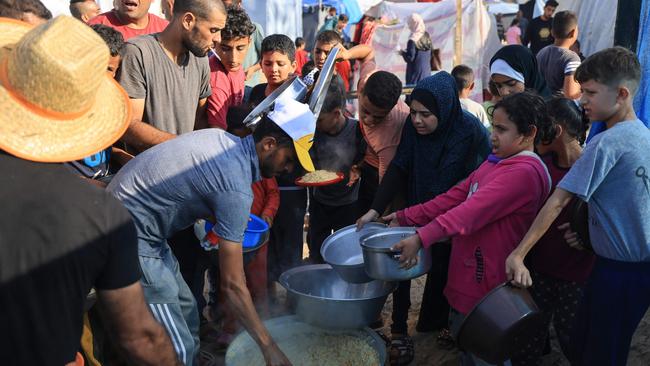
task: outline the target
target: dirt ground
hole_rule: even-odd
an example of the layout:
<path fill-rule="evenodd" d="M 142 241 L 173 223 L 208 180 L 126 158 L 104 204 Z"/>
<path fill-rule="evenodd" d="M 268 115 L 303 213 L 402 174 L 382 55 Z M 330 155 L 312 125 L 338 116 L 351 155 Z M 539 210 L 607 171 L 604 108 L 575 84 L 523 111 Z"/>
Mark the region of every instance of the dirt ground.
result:
<path fill-rule="evenodd" d="M 411 366 L 444 366 L 459 365 L 458 350 L 445 350 L 438 347 L 435 341 L 437 333 L 420 333 L 415 330 L 415 326 L 421 303 L 421 299 L 424 288 L 426 277 L 423 276 L 413 281 L 411 289 L 411 306 L 408 323 L 409 327 L 409 334 L 413 337 L 415 348 L 415 358 Z M 639 326 L 633 338 L 628 360 L 628 366 L 645 366 L 650 365 L 650 311 L 648 311 Z M 552 352 L 544 357 L 542 361 L 542 366 L 569 366 L 568 362 L 561 353 L 558 343 L 552 338 Z M 383 330 L 386 335 L 390 334 L 390 323 L 392 307 L 392 296 L 389 296 L 382 312 L 385 326 Z M 224 366 L 223 353 L 213 353 L 213 361 L 207 364 L 211 366 Z M 279 297 L 284 297 L 284 290 L 281 286 L 277 285 Z M 272 316 L 279 316 L 284 314 L 278 313 Z"/>

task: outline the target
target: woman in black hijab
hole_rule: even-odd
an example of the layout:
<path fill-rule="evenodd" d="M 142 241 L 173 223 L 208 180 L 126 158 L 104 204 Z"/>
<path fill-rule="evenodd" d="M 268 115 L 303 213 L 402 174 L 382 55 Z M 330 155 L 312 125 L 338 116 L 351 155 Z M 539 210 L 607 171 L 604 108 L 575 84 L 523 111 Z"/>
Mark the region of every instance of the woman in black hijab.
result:
<path fill-rule="evenodd" d="M 500 49 L 492 58 L 490 62 L 490 70 L 491 80 L 495 83 L 501 97 L 504 97 L 509 94 L 521 92 L 528 89 L 533 89 L 536 93 L 545 98 L 550 97 L 551 94 L 542 75 L 539 72 L 537 61 L 530 49 L 521 45 L 508 45 Z"/>
<path fill-rule="evenodd" d="M 458 93 L 454 78 L 447 72 L 442 71 L 420 81 L 411 94 L 411 112 L 404 126 L 396 153 L 378 189 L 370 210 L 356 222 L 359 227 L 378 218 L 389 205 L 395 196 L 402 192 L 406 193 L 407 206 L 425 202 L 448 190 L 478 167 L 490 152 L 489 135 L 479 120 L 461 109 Z M 421 332 L 447 329 L 449 306 L 442 292 L 446 283 L 451 243 L 442 243 L 432 247 L 433 264 L 426 283 L 418 323 L 416 329 Z M 392 335 L 390 357 L 391 365 L 407 364 L 414 357 L 412 342 L 407 333 L 407 321 L 410 304 L 410 281 L 402 281 L 394 295 L 391 331 Z"/>

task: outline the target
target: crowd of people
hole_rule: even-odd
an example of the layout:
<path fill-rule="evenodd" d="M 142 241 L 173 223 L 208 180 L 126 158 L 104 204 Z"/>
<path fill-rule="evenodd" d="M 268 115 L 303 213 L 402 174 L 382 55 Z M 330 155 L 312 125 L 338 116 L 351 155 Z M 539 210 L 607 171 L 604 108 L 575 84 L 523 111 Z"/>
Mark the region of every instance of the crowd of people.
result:
<path fill-rule="evenodd" d="M 491 290 L 507 281 L 529 289 L 548 324 L 506 363 L 516 365 L 537 365 L 544 354 L 552 323 L 564 356 L 574 365 L 625 365 L 632 335 L 650 305 L 650 163 L 650 130 L 634 113 L 632 101 L 642 75 L 636 54 L 622 47 L 606 48 L 586 58 L 574 50 L 578 40 L 578 17 L 571 11 L 554 12 L 559 3 L 548 0 L 541 16 L 529 21 L 519 14 L 502 36 L 508 42 L 489 60 L 491 100 L 482 105 L 470 98 L 475 86 L 473 68 L 458 64 L 450 72 L 433 70 L 434 48 L 422 17 L 416 13 L 403 20 L 411 34 L 405 49 L 398 51 L 407 64 L 405 84 L 415 85 L 407 99 L 402 97 L 404 84 L 395 74 L 377 69 L 371 41 L 377 21 L 365 16 L 353 37 L 346 36 L 349 18 L 331 7 L 312 45 L 282 34 L 265 35 L 237 0 L 162 0 L 164 19 L 150 13 L 151 0 L 115 0 L 114 9 L 102 14 L 95 0 L 70 0 L 71 17 L 56 17 L 38 0 L 0 0 L 0 95 L 3 120 L 0 126 L 0 196 L 6 207 L 0 211 L 0 303 L 3 307 L 0 361 L 12 365 L 77 365 L 86 364 L 199 365 L 207 363 L 214 347 L 224 351 L 241 329 L 247 331 L 258 345 L 268 365 L 291 365 L 261 321 L 285 309 L 275 286 L 281 273 L 304 263 L 324 263 L 319 250 L 330 233 L 353 224 L 360 228 L 373 221 L 418 228 L 417 233 L 395 244 L 403 268 L 413 267 L 420 247 L 431 247 L 432 265 L 427 277 L 416 327 L 417 332 L 435 332 L 438 347 L 453 350 L 459 326 L 474 306 Z M 295 76 L 311 87 L 335 48 L 338 62 L 317 117 L 302 102 L 283 98 L 253 127 L 243 122 L 254 107 Z M 386 340 L 390 365 L 408 365 L 416 354 L 407 323 L 411 304 L 411 281 L 402 281 L 393 294 L 390 334 L 382 334 L 383 318 L 370 325 Z M 242 242 L 251 213 L 270 226 L 270 238 L 256 251 L 243 253 Z M 344 173 L 342 182 L 310 189 L 296 184 L 296 178 L 316 169 Z M 462 365 L 489 365 L 475 355 L 460 351 Z M 353 89 L 358 98 L 353 108 L 346 95 Z M 305 235 L 309 255 L 302 259 Z"/>

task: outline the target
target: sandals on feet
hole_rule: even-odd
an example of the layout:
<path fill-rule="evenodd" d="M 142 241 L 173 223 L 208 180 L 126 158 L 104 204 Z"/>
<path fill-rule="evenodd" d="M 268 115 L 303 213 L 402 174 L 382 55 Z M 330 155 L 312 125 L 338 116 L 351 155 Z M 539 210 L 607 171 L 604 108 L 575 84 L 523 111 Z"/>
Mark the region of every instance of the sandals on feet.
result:
<path fill-rule="evenodd" d="M 391 366 L 398 366 L 407 365 L 413 361 L 414 357 L 414 346 L 412 338 L 407 335 L 393 335 L 390 343 L 389 360 Z"/>
<path fill-rule="evenodd" d="M 436 342 L 439 347 L 446 350 L 450 350 L 454 348 L 455 346 L 455 341 L 451 334 L 450 330 L 445 328 L 443 328 L 438 335 L 436 339 Z"/>

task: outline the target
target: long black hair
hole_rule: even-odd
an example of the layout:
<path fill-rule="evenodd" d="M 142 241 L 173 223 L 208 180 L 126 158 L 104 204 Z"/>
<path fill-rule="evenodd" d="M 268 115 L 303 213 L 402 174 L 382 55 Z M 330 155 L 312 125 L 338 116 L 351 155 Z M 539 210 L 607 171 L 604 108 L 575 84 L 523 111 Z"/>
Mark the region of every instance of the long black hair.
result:
<path fill-rule="evenodd" d="M 508 116 L 508 117 L 516 126 L 519 133 L 523 135 L 527 135 L 531 133 L 533 125 L 537 130 L 534 143 L 551 140 L 555 134 L 555 129 L 548 112 L 547 105 L 542 97 L 530 91 L 526 91 L 520 93 L 510 94 L 495 104 L 494 110 L 502 108 Z"/>
<path fill-rule="evenodd" d="M 589 127 L 590 121 L 585 115 L 583 111 L 574 101 L 564 97 L 555 97 L 547 102 L 547 109 L 553 125 L 553 129 L 554 133 L 550 136 L 550 139 L 542 139 L 542 143 L 546 145 L 551 144 L 555 137 L 555 133 L 557 130 L 556 125 L 561 125 L 568 135 L 576 139 L 582 145 L 586 139 L 586 133 Z"/>

